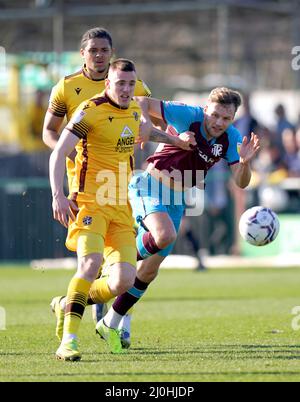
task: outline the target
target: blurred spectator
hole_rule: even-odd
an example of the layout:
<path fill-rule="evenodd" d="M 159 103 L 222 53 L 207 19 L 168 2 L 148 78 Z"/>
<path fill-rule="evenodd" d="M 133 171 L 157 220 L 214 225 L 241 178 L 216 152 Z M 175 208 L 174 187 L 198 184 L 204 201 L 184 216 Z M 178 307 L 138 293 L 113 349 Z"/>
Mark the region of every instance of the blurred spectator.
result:
<path fill-rule="evenodd" d="M 283 132 L 286 128 L 293 129 L 294 129 L 294 127 L 288 120 L 286 116 L 286 112 L 284 106 L 281 104 L 280 104 L 275 108 L 275 112 L 277 117 L 277 134 L 281 136 Z"/>
<path fill-rule="evenodd" d="M 286 112 L 284 107 L 281 103 L 275 108 L 275 112 L 277 119 L 275 143 L 280 147 L 281 154 L 283 155 L 283 151 L 282 134 L 285 129 L 294 129 L 294 127 L 288 120 L 286 116 Z"/>
<path fill-rule="evenodd" d="M 232 178 L 229 183 L 229 186 L 233 201 L 234 206 L 233 215 L 234 232 L 233 243 L 230 249 L 230 254 L 237 256 L 241 254 L 241 241 L 240 243 L 241 238 L 239 232 L 239 221 L 241 216 L 246 209 L 247 196 L 245 191 L 234 184 Z"/>
<path fill-rule="evenodd" d="M 230 174 L 226 163 L 223 159 L 211 169 L 207 175 L 205 193 L 205 209 L 204 213 L 201 217 L 201 221 L 199 227 L 201 234 L 200 240 L 201 244 L 201 248 L 206 249 L 210 255 L 229 254 L 234 240 L 234 232 L 233 207 L 230 197 L 228 185 Z"/>
<path fill-rule="evenodd" d="M 271 143 L 265 143 L 261 149 L 257 157 L 254 161 L 252 165 L 253 169 L 253 177 L 251 183 L 255 187 L 261 184 L 279 184 L 282 180 L 288 176 L 287 170 L 283 162 L 281 152 L 278 146 Z"/>
<path fill-rule="evenodd" d="M 259 126 L 259 125 L 257 121 L 253 116 L 251 112 L 250 105 L 250 100 L 249 95 L 244 95 L 243 100 L 243 112 L 241 116 L 235 121 L 234 126 L 239 130 L 243 137 L 245 136 L 249 139 L 250 137 L 252 132 L 256 132 L 254 133 L 257 134 L 257 130 Z"/>
<path fill-rule="evenodd" d="M 45 150 L 46 148 L 42 140 L 42 136 L 43 124 L 45 115 L 48 105 L 48 99 L 49 95 L 48 92 L 44 91 L 40 89 L 37 89 L 34 95 L 33 100 L 29 106 L 28 119 L 29 129 L 29 133 L 31 134 L 34 144 L 34 148 L 37 150 Z"/>
<path fill-rule="evenodd" d="M 298 154 L 300 158 L 300 125 L 297 129 L 295 137 L 296 141 L 297 148 L 298 150 Z"/>
<path fill-rule="evenodd" d="M 299 150 L 297 146 L 296 137 L 293 129 L 287 128 L 283 130 L 282 137 L 284 152 L 283 161 L 286 168 L 288 172 L 288 177 L 300 177 L 300 157 L 298 152 Z"/>
<path fill-rule="evenodd" d="M 180 230 L 179 234 L 180 236 L 180 240 L 186 243 L 187 243 L 191 250 L 194 257 L 196 257 L 198 261 L 198 265 L 196 269 L 198 271 L 202 271 L 206 269 L 204 265 L 201 257 L 200 248 L 200 241 L 199 236 L 196 235 L 193 230 L 191 218 L 184 216 L 181 222 Z"/>
<path fill-rule="evenodd" d="M 299 128 L 300 130 L 300 113 L 299 111 L 298 118 L 296 125 L 296 132 Z"/>

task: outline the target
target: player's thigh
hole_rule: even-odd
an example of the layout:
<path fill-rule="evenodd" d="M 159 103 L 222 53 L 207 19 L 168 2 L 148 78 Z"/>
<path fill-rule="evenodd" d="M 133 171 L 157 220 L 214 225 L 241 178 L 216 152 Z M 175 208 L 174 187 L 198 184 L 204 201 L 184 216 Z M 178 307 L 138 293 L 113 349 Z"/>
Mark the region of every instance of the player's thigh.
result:
<path fill-rule="evenodd" d="M 136 274 L 136 268 L 137 256 L 135 236 L 135 232 L 133 228 L 133 222 L 131 219 L 129 222 L 123 223 L 123 221 L 116 220 L 115 222 L 111 222 L 107 233 L 104 251 L 105 264 L 109 267 L 108 272 L 109 277 L 108 282 L 110 289 L 117 294 L 123 293 L 133 286 L 134 281 Z"/>
<path fill-rule="evenodd" d="M 159 271 L 160 266 L 166 257 L 156 254 L 144 260 L 140 261 L 139 262 L 137 268 L 137 278 L 144 282 L 149 283 L 154 280 L 157 275 Z"/>
<path fill-rule="evenodd" d="M 78 238 L 84 233 L 94 235 L 92 234 L 99 235 L 105 240 L 109 222 L 105 208 L 100 209 L 94 201 L 87 198 L 86 200 L 78 200 L 78 204 L 79 210 L 74 221 L 69 223 L 68 234 L 66 241 L 66 245 L 69 250 L 78 252 L 78 246 L 82 248 L 79 252 L 79 256 L 87 255 L 85 248 L 88 244 L 89 249 L 89 253 L 100 252 L 98 253 L 103 253 L 103 245 L 95 249 L 94 245 L 98 242 L 90 239 L 88 243 L 85 241 L 80 245 L 78 245 Z"/>
<path fill-rule="evenodd" d="M 95 280 L 103 260 L 104 244 L 104 240 L 102 235 L 84 230 L 78 232 L 77 248 L 78 264 L 77 272 L 77 276 L 84 278 L 91 281 Z"/>
<path fill-rule="evenodd" d="M 176 229 L 172 220 L 172 219 L 167 212 L 154 212 L 144 218 L 143 222 L 146 227 L 151 233 L 155 238 L 156 233 L 158 235 L 172 235 L 176 237 Z"/>
<path fill-rule="evenodd" d="M 135 231 L 133 227 L 133 220 L 132 219 L 128 222 L 119 221 L 115 222 L 111 222 L 108 229 L 105 241 L 104 253 L 105 263 L 108 267 L 116 264 L 128 264 L 136 268 L 136 264 L 137 256 L 136 246 Z"/>

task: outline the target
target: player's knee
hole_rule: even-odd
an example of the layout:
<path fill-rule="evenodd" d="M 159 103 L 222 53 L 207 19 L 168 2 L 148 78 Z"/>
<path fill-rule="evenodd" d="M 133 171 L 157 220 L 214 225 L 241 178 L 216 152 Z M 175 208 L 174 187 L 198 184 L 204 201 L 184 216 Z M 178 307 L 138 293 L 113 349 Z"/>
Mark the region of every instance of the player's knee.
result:
<path fill-rule="evenodd" d="M 134 283 L 134 281 L 129 280 L 121 282 L 122 281 L 120 281 L 115 284 L 115 293 L 119 295 L 120 295 L 126 292 L 131 288 L 133 287 Z"/>
<path fill-rule="evenodd" d="M 126 292 L 131 288 L 134 286 L 135 276 L 136 275 L 120 275 L 117 279 L 116 277 L 112 286 L 114 288 L 112 289 L 115 294 L 120 295 Z"/>
<path fill-rule="evenodd" d="M 96 279 L 99 269 L 99 262 L 101 266 L 101 261 L 97 259 L 96 260 L 89 258 L 85 258 L 85 256 L 82 260 L 81 258 L 78 265 L 78 273 L 86 280 L 90 282 L 92 282 Z"/>
<path fill-rule="evenodd" d="M 171 229 L 166 229 L 168 230 L 162 230 L 158 232 L 154 238 L 158 247 L 161 249 L 164 249 L 176 241 L 177 235 L 175 231 Z"/>

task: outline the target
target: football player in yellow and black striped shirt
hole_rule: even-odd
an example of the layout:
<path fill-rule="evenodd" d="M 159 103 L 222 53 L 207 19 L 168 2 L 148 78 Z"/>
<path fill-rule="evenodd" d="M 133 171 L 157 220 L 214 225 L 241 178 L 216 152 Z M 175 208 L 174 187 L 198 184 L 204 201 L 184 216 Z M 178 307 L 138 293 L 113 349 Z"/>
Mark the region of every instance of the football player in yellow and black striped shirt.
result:
<path fill-rule="evenodd" d="M 84 65 L 79 71 L 69 76 L 62 78 L 52 90 L 48 110 L 45 117 L 43 132 L 43 139 L 46 145 L 53 149 L 58 142 L 60 130 L 65 117 L 68 122 L 79 105 L 84 101 L 89 99 L 102 92 L 105 88 L 105 80 L 108 70 L 110 61 L 114 52 L 112 40 L 110 33 L 105 29 L 96 27 L 89 30 L 82 36 L 80 51 L 81 55 L 84 60 Z M 55 297 L 51 304 L 53 310 L 56 314 L 57 320 L 56 334 L 60 339 L 63 325 L 64 313 L 63 309 L 64 305 L 64 297 Z M 68 181 L 70 190 L 74 174 L 74 162 L 76 151 L 74 150 L 66 159 Z M 137 96 L 150 96 L 151 92 L 143 81 L 137 80 L 134 94 Z M 96 322 L 101 318 L 103 311 L 103 304 L 93 305 L 93 313 Z"/>
<path fill-rule="evenodd" d="M 136 273 L 136 251 L 132 212 L 127 196 L 130 173 L 133 168 L 134 142 L 150 140 L 157 142 L 165 142 L 189 149 L 189 143 L 147 126 L 145 131 L 141 130 L 141 111 L 137 103 L 132 99 L 136 82 L 135 66 L 130 60 L 118 59 L 110 65 L 105 92 L 80 105 L 64 130 L 50 158 L 50 178 L 53 201 L 52 205 L 54 218 L 69 229 L 66 244 L 69 249 L 77 252 L 78 260 L 78 268 L 68 287 L 62 343 L 56 353 L 57 358 L 64 360 L 79 360 L 81 356 L 78 350 L 77 337 L 80 324 L 87 302 L 90 291 L 95 292 L 104 303 L 133 287 Z M 77 153 L 75 161 L 75 172 L 70 197 L 66 199 L 63 189 L 65 159 L 71 152 L 77 145 Z M 123 353 L 119 331 L 106 326 L 103 319 L 97 327 L 98 332 L 108 343 L 112 353 Z M 109 276 L 95 280 L 104 257 L 110 267 Z M 144 137 L 139 136 L 140 131 L 144 133 Z"/>
<path fill-rule="evenodd" d="M 57 358 L 65 360 L 80 360 L 77 344 L 77 335 L 82 316 L 85 309 L 90 288 L 97 275 L 102 262 L 106 244 L 106 258 L 111 265 L 110 276 L 102 290 L 107 300 L 120 293 L 121 288 L 129 288 L 133 284 L 136 262 L 136 252 L 132 213 L 129 203 L 121 203 L 116 199 L 108 199 L 108 204 L 103 207 L 102 199 L 98 201 L 98 192 L 101 187 L 98 178 L 99 173 L 108 172 L 114 176 L 116 181 L 115 188 L 118 188 L 120 164 L 125 164 L 130 170 L 134 151 L 134 143 L 139 134 L 140 110 L 137 104 L 131 100 L 135 88 L 136 76 L 134 64 L 122 59 L 111 64 L 105 93 L 85 103 L 73 116 L 63 132 L 50 158 L 50 178 L 53 197 L 53 217 L 68 228 L 67 247 L 78 254 L 78 268 L 68 287 L 64 325 L 63 339 L 56 354 Z M 66 156 L 73 150 L 77 145 L 77 152 L 71 198 L 67 199 L 63 192 L 64 162 Z M 131 140 L 126 150 L 119 149 L 118 142 L 126 137 Z M 120 342 L 117 332 L 110 332 L 109 337 L 111 342 Z"/>

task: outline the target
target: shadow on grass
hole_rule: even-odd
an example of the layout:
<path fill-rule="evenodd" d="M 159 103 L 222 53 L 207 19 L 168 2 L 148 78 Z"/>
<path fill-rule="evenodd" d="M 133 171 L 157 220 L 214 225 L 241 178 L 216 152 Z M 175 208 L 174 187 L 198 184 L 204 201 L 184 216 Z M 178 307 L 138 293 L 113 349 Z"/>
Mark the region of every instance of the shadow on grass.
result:
<path fill-rule="evenodd" d="M 257 359 L 300 360 L 300 346 L 294 345 L 217 345 L 215 346 L 202 346 L 190 348 L 173 348 L 167 349 L 157 348 L 133 348 L 129 351 L 131 355 L 141 356 L 146 355 L 153 356 L 174 355 L 175 358 L 179 356 L 181 360 L 185 360 L 185 356 L 194 356 L 198 355 L 199 357 L 208 359 L 217 357 L 224 360 L 233 360 L 238 358 L 242 360 Z"/>
<path fill-rule="evenodd" d="M 241 359 L 264 359 L 268 358 L 277 359 L 300 359 L 300 345 L 263 345 L 249 344 L 239 345 L 229 344 L 227 345 L 216 345 L 200 346 L 188 348 L 185 345 L 183 348 L 170 346 L 169 348 L 157 346 L 158 347 L 133 347 L 129 349 L 127 353 L 116 355 L 111 354 L 109 351 L 102 351 L 97 354 L 106 358 L 110 356 L 112 361 L 119 358 L 123 360 L 129 357 L 129 358 L 147 355 L 148 356 L 157 356 L 172 355 L 176 358 L 182 355 L 181 359 L 184 360 L 184 356 L 197 355 L 208 358 L 209 360 L 209 355 L 217 355 L 223 359 L 231 359 L 237 356 Z M 0 356 L 11 356 L 9 357 L 21 356 L 28 357 L 29 352 L 31 356 L 53 356 L 55 354 L 29 351 L 19 352 L 4 352 L 0 351 Z M 95 357 L 95 352 L 84 352 L 84 356 L 91 356 Z M 99 361 L 94 359 L 87 362 L 97 362 Z"/>
<path fill-rule="evenodd" d="M 241 362 L 247 360 L 257 361 L 262 359 L 271 362 L 275 360 L 300 360 L 300 345 L 264 345 L 248 344 L 238 345 L 229 344 L 225 345 L 205 345 L 183 349 L 179 347 L 171 348 L 150 348 L 133 348 L 125 355 L 113 355 L 107 351 L 97 354 L 93 352 L 84 352 L 82 361 L 77 363 L 56 361 L 52 353 L 31 353 L 31 357 L 35 356 L 40 362 L 43 355 L 43 362 L 49 361 L 49 372 L 29 373 L 24 372 L 11 375 L 0 374 L 0 381 L 32 381 L 36 379 L 40 381 L 47 381 L 55 379 L 55 381 L 83 381 L 91 379 L 91 381 L 117 381 L 129 379 L 133 381 L 148 381 L 156 381 L 158 377 L 163 381 L 194 381 L 198 382 L 228 380 L 234 379 L 238 381 L 248 380 L 252 377 L 257 381 L 268 381 L 268 377 L 273 376 L 272 381 L 289 378 L 293 381 L 300 377 L 300 368 L 294 371 L 286 367 L 286 372 L 281 365 L 278 369 L 274 368 L 260 367 L 256 369 L 244 370 L 238 368 L 225 371 L 222 367 L 219 371 L 207 370 L 207 365 L 219 360 L 225 362 L 234 361 Z M 104 371 L 105 364 L 118 363 L 123 364 L 135 362 L 139 363 L 156 362 L 160 356 L 162 361 L 170 363 L 191 361 L 191 355 L 200 363 L 193 367 L 191 371 L 181 368 L 178 364 L 166 371 L 161 372 L 160 368 L 146 371 L 142 369 L 137 372 L 119 367 L 119 371 Z M 28 357 L 28 352 L 20 353 L 0 353 L 4 357 Z M 99 371 L 95 370 L 95 366 L 91 367 L 91 363 L 99 365 Z"/>
<path fill-rule="evenodd" d="M 130 377 L 132 382 L 134 377 L 155 377 L 159 376 L 163 382 L 165 377 L 179 378 L 175 382 L 186 381 L 186 377 L 192 377 L 197 376 L 197 382 L 201 381 L 202 378 L 207 376 L 212 377 L 239 377 L 242 381 L 242 377 L 251 376 L 261 376 L 259 377 L 268 376 L 300 376 L 300 371 L 264 371 L 260 370 L 254 371 L 230 370 L 232 371 L 222 371 L 218 372 L 210 371 L 177 372 L 134 372 L 128 371 L 112 372 L 98 373 L 100 372 L 76 373 L 55 373 L 51 374 L 49 373 L 27 374 L 18 374 L 11 376 L 0 377 L 0 383 L 2 377 L 6 382 L 9 378 L 16 379 L 28 379 L 32 380 L 36 378 L 47 380 L 47 378 L 56 378 L 57 381 L 68 378 L 69 379 L 73 377 L 76 378 L 80 377 L 83 378 L 90 378 L 92 377 L 97 378 L 97 381 L 101 381 L 101 377 L 108 377 L 112 378 L 117 377 Z M 79 365 L 82 363 L 65 363 L 63 364 Z M 185 380 L 182 379 L 184 375 Z M 107 381 L 104 378 L 103 381 Z"/>
<path fill-rule="evenodd" d="M 163 297 L 158 297 L 150 296 L 146 297 L 143 299 L 143 303 L 154 303 L 161 302 L 159 303 L 172 302 L 195 302 L 218 301 L 229 301 L 250 300 L 263 299 L 268 299 L 268 298 L 262 295 L 261 297 L 257 296 L 253 299 L 253 295 L 239 295 L 237 296 L 233 295 L 225 296 L 207 297 L 203 296 L 199 295 L 201 296 L 185 297 L 187 296 L 173 297 L 167 297 L 169 296 Z"/>

